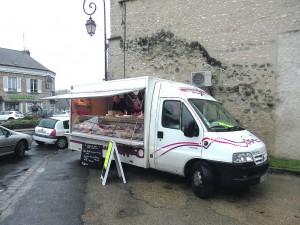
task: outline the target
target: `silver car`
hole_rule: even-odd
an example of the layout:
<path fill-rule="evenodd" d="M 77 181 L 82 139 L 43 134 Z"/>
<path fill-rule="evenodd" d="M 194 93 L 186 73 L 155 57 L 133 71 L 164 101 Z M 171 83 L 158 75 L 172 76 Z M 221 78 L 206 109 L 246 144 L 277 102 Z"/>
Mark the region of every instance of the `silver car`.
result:
<path fill-rule="evenodd" d="M 0 126 L 0 156 L 1 156 L 13 153 L 19 158 L 23 158 L 25 154 L 25 151 L 27 151 L 31 149 L 32 139 L 30 135 L 17 132 L 10 130 L 2 126 Z"/>

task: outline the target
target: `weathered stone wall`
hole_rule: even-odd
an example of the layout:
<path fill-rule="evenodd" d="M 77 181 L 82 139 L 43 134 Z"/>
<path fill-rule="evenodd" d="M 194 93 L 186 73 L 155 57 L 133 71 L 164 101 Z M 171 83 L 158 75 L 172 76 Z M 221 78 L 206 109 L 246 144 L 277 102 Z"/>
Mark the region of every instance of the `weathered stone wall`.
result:
<path fill-rule="evenodd" d="M 277 77 L 276 98 L 277 100 L 276 105 L 275 122 L 276 120 L 275 154 L 282 157 L 292 158 L 296 158 L 300 159 L 300 149 L 299 145 L 300 129 L 300 57 L 300 29 L 299 31 L 280 34 L 278 38 L 278 70 Z"/>
<path fill-rule="evenodd" d="M 212 92 L 215 98 L 224 103 L 231 113 L 235 115 L 246 128 L 250 130 L 263 140 L 267 145 L 269 152 L 274 155 L 279 155 L 279 143 L 275 142 L 276 130 L 275 106 L 278 101 L 276 93 L 277 62 L 278 56 L 278 34 L 300 29 L 300 0 L 272 1 L 255 0 L 229 0 L 225 1 L 217 0 L 189 0 L 185 1 L 175 0 L 130 0 L 121 4 L 116 0 L 111 0 L 111 35 L 112 39 L 109 43 L 108 68 L 108 79 L 115 79 L 147 75 L 191 83 L 191 72 L 205 71 L 210 70 L 213 75 L 213 81 Z M 296 155 L 292 153 L 289 157 Z"/>

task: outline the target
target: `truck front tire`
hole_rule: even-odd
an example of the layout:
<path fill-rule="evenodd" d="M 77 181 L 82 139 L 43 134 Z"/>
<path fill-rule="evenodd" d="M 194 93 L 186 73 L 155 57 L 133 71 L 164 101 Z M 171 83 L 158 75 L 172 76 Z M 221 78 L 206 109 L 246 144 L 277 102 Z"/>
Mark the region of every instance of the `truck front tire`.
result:
<path fill-rule="evenodd" d="M 198 161 L 193 165 L 190 176 L 192 189 L 195 195 L 203 199 L 206 199 L 210 197 L 214 192 L 214 181 L 210 166 L 207 163 Z"/>

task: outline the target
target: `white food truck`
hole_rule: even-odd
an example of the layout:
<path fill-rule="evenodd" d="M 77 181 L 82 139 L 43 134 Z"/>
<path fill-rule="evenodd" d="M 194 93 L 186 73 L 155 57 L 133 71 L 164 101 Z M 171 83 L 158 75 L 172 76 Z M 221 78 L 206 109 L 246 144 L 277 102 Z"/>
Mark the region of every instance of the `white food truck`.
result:
<path fill-rule="evenodd" d="M 81 151 L 83 144 L 90 144 L 103 145 L 102 154 L 105 157 L 109 140 L 116 143 L 121 162 L 145 168 L 151 168 L 183 176 L 189 179 L 194 193 L 201 198 L 207 198 L 212 195 L 216 184 L 227 186 L 248 186 L 258 184 L 265 180 L 269 170 L 267 153 L 265 144 L 257 137 L 243 128 L 239 124 L 222 105 L 202 89 L 187 84 L 147 76 L 142 77 L 108 81 L 98 84 L 84 85 L 73 87 L 70 94 L 49 97 L 70 99 L 71 103 L 69 149 Z M 113 100 L 114 95 L 118 95 L 121 99 L 127 103 L 126 111 L 121 112 L 112 110 Z"/>

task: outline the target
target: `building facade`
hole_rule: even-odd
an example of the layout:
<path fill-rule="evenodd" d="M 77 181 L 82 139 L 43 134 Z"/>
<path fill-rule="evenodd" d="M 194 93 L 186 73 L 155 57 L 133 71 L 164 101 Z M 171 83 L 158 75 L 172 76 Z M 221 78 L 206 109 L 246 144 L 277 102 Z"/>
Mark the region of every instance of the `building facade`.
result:
<path fill-rule="evenodd" d="M 0 111 L 7 111 L 12 110 L 24 113 L 31 111 L 31 107 L 35 104 L 48 112 L 54 111 L 55 102 L 50 102 L 47 100 L 41 100 L 41 98 L 55 95 L 55 73 L 48 69 L 31 57 L 29 51 L 20 51 L 2 48 L 0 48 Z"/>
<path fill-rule="evenodd" d="M 201 72 L 212 74 L 211 86 L 207 87 L 211 93 L 218 101 L 222 102 L 229 111 L 238 118 L 242 125 L 254 133 L 266 143 L 269 153 L 274 156 L 300 159 L 300 148 L 297 140 L 300 135 L 300 106 L 299 90 L 300 84 L 300 0 L 274 0 L 270 1 L 256 0 L 163 0 L 111 0 L 111 35 L 109 39 L 108 58 L 108 79 L 117 79 L 140 76 L 154 76 L 193 84 L 193 75 Z"/>

